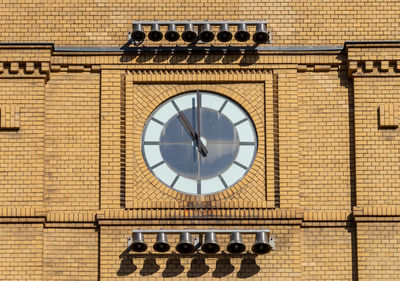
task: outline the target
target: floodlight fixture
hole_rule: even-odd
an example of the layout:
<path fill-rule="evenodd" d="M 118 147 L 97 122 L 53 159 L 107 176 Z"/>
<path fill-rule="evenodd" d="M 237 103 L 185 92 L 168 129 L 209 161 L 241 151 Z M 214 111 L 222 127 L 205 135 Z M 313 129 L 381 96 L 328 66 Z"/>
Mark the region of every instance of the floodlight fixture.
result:
<path fill-rule="evenodd" d="M 133 28 L 133 32 L 131 33 L 131 37 L 133 41 L 137 42 L 141 42 L 145 39 L 146 35 L 143 29 L 143 25 L 141 24 L 135 24 Z"/>
<path fill-rule="evenodd" d="M 241 23 L 239 24 L 238 25 L 238 29 L 234 36 L 237 41 L 241 42 L 245 42 L 249 40 L 250 38 L 250 34 L 247 30 L 247 26 L 246 23 Z"/>
<path fill-rule="evenodd" d="M 233 36 L 229 29 L 229 24 L 225 23 L 221 23 L 223 24 L 220 24 L 220 29 L 218 33 L 217 34 L 217 39 L 222 42 L 227 42 L 231 40 Z"/>
<path fill-rule="evenodd" d="M 182 232 L 180 235 L 180 240 L 176 247 L 176 249 L 179 253 L 184 254 L 189 254 L 193 253 L 196 249 L 195 245 L 189 232 Z"/>
<path fill-rule="evenodd" d="M 147 245 L 144 241 L 144 237 L 143 233 L 139 232 L 135 233 L 134 234 L 134 238 L 132 244 L 132 250 L 136 252 L 143 252 L 147 250 Z"/>
<path fill-rule="evenodd" d="M 268 31 L 267 33 L 266 26 L 264 23 L 257 24 L 256 31 L 253 35 L 253 41 L 258 44 L 265 43 L 269 42 L 270 38 L 270 35 Z"/>
<path fill-rule="evenodd" d="M 159 41 L 163 38 L 163 34 L 160 30 L 160 25 L 156 23 L 155 23 L 151 25 L 151 30 L 148 34 L 148 38 L 152 41 Z"/>
<path fill-rule="evenodd" d="M 163 233 L 158 233 L 157 236 L 155 244 L 153 245 L 153 249 L 158 252 L 165 252 L 169 251 L 170 247 L 169 242 L 168 244 L 166 233 L 165 233 L 161 232 Z"/>
<path fill-rule="evenodd" d="M 253 41 L 257 44 L 271 43 L 271 33 L 267 29 L 266 22 L 261 20 L 257 21 L 133 21 L 133 31 L 129 33 L 130 38 L 128 39 L 135 42 L 135 46 L 142 43 L 146 37 L 146 32 L 145 34 L 143 26 L 151 26 L 151 29 L 148 34 L 149 40 L 156 42 L 160 41 L 164 38 L 170 42 L 177 42 L 182 37 L 183 42 L 204 44 L 205 43 L 212 42 L 216 36 L 219 41 L 225 43 L 230 41 L 234 37 L 235 40 L 239 42 L 245 42 L 249 40 L 251 36 L 247 28 L 249 26 L 255 26 L 256 30 L 252 35 Z M 230 30 L 231 26 L 237 26 L 234 36 Z M 167 30 L 164 35 L 160 28 L 163 26 L 168 26 Z M 184 31 L 181 34 L 177 31 L 179 26 L 184 27 Z M 219 26 L 219 31 L 215 33 L 213 31 L 213 26 Z"/>
<path fill-rule="evenodd" d="M 233 232 L 232 232 L 230 237 L 230 241 L 227 247 L 228 252 L 235 254 L 238 254 L 244 252 L 246 248 L 245 244 L 242 241 L 241 233 L 237 231 Z"/>
<path fill-rule="evenodd" d="M 195 29 L 193 24 L 191 23 L 187 23 L 186 25 L 185 23 L 184 31 L 182 34 L 182 39 L 186 42 L 193 42 L 197 40 L 198 39 L 198 35 Z"/>
<path fill-rule="evenodd" d="M 256 240 L 252 247 L 252 251 L 257 254 L 265 254 L 271 251 L 272 250 L 272 246 L 269 243 L 269 238 L 267 233 L 263 231 L 260 231 L 256 233 Z"/>
<path fill-rule="evenodd" d="M 265 254 L 275 249 L 275 242 L 274 238 L 270 237 L 270 231 L 267 229 L 236 229 L 210 229 L 206 230 L 198 229 L 187 229 L 183 230 L 175 229 L 143 229 L 133 230 L 132 235 L 128 240 L 128 251 L 143 252 L 147 250 L 147 245 L 144 240 L 144 234 L 157 234 L 156 242 L 154 243 L 153 248 L 156 252 L 164 253 L 169 251 L 171 247 L 167 239 L 167 234 L 179 234 L 180 236 L 179 242 L 176 246 L 176 251 L 182 254 L 191 254 L 201 248 L 202 251 L 207 254 L 215 254 L 219 252 L 221 248 L 217 240 L 217 234 L 230 234 L 230 241 L 227 247 L 227 251 L 232 254 L 241 254 L 246 250 L 246 246 L 242 240 L 242 234 L 256 234 L 255 242 L 252 246 L 252 251 L 256 254 Z M 196 234 L 193 240 L 192 234 Z"/>
<path fill-rule="evenodd" d="M 199 39 L 204 42 L 210 42 L 213 40 L 214 40 L 215 35 L 214 34 L 212 31 L 212 29 L 211 24 L 207 23 L 202 25 L 201 26 L 201 30 L 199 34 Z"/>
<path fill-rule="evenodd" d="M 220 250 L 220 246 L 217 241 L 217 237 L 215 232 L 210 232 L 206 233 L 204 242 L 201 247 L 201 250 L 206 253 L 210 254 L 214 254 L 218 252 Z"/>
<path fill-rule="evenodd" d="M 177 30 L 177 27 L 175 23 L 172 23 L 168 24 L 168 29 L 166 33 L 165 32 L 165 37 L 168 41 L 173 42 L 177 41 L 180 37 L 180 35 Z"/>

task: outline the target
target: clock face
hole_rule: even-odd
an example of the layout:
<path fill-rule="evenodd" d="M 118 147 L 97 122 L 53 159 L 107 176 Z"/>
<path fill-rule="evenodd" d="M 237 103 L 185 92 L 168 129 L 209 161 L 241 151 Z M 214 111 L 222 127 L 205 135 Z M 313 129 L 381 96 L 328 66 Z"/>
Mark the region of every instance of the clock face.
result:
<path fill-rule="evenodd" d="M 222 191 L 232 186 L 245 176 L 253 163 L 257 149 L 257 138 L 254 126 L 250 117 L 238 104 L 222 95 L 206 92 L 198 91 L 178 95 L 162 103 L 150 116 L 146 122 L 142 137 L 142 151 L 146 164 L 155 177 L 169 187 L 180 192 L 195 195 L 206 195 Z"/>

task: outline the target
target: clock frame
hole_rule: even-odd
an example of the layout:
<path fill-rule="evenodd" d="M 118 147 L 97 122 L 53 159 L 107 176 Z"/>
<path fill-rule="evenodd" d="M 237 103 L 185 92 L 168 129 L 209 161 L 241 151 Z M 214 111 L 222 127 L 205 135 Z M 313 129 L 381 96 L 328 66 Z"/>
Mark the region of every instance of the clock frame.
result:
<path fill-rule="evenodd" d="M 181 84 L 167 83 L 134 82 L 132 76 L 127 76 L 126 85 L 126 175 L 126 206 L 130 207 L 144 202 L 157 200 L 163 202 L 183 201 L 188 202 L 215 202 L 225 199 L 236 201 L 241 200 L 248 202 L 257 202 L 264 201 L 267 195 L 266 184 L 268 177 L 265 176 L 267 164 L 265 157 L 267 148 L 273 154 L 273 140 L 272 129 L 270 137 L 271 143 L 269 147 L 265 145 L 266 106 L 272 109 L 272 83 L 268 83 L 268 88 L 264 82 L 256 83 L 200 83 Z M 221 94 L 228 97 L 240 105 L 249 115 L 253 121 L 258 139 L 258 146 L 253 165 L 243 179 L 224 191 L 202 196 L 187 194 L 171 189 L 157 179 L 148 168 L 142 153 L 141 146 L 142 131 L 150 114 L 164 101 L 182 93 L 196 91 L 196 90 Z M 265 92 L 267 88 L 269 94 L 267 103 Z M 269 74 L 259 78 L 273 78 Z M 269 173 L 273 181 L 273 170 Z M 269 113 L 271 124 L 273 116 Z M 273 169 L 273 162 L 269 165 Z"/>

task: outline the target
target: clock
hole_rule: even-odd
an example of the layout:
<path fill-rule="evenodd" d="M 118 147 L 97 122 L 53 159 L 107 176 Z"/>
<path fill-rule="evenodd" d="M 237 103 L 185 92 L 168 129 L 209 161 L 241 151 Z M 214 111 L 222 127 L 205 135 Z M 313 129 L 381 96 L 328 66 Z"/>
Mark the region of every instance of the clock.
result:
<path fill-rule="evenodd" d="M 148 168 L 155 177 L 168 187 L 180 192 L 193 195 L 207 195 L 223 191 L 234 185 L 245 176 L 253 164 L 257 149 L 257 137 L 255 128 L 251 118 L 240 105 L 229 98 L 215 93 L 200 91 L 195 91 L 181 94 L 168 99 L 157 107 L 147 119 L 142 135 L 141 146 L 143 156 Z"/>

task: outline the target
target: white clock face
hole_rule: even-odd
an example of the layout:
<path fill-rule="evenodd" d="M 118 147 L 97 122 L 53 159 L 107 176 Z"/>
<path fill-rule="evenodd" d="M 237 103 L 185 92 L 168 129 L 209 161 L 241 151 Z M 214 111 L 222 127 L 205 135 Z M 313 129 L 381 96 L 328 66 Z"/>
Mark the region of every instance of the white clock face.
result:
<path fill-rule="evenodd" d="M 142 151 L 146 164 L 155 177 L 169 187 L 180 192 L 195 195 L 205 195 L 220 192 L 232 186 L 246 175 L 254 161 L 257 149 L 257 138 L 254 126 L 250 117 L 240 106 L 230 99 L 220 95 L 207 92 L 198 91 L 178 95 L 162 103 L 150 116 L 146 122 L 142 137 Z"/>

